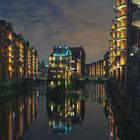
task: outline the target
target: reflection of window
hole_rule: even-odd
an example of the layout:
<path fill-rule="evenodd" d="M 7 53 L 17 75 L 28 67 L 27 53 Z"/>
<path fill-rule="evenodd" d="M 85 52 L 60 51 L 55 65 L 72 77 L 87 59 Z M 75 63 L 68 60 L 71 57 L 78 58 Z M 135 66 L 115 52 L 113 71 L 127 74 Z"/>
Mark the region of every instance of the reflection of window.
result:
<path fill-rule="evenodd" d="M 126 10 L 127 12 L 126 7 L 122 9 L 121 12 L 121 16 L 126 15 Z"/>
<path fill-rule="evenodd" d="M 57 60 L 55 59 L 57 58 L 53 57 L 53 61 Z"/>
<path fill-rule="evenodd" d="M 118 29 L 121 25 L 121 24 L 118 20 L 117 27 Z"/>
<path fill-rule="evenodd" d="M 62 57 L 58 58 L 61 60 L 59 61 L 62 61 Z"/>
<path fill-rule="evenodd" d="M 116 2 L 117 6 L 119 6 L 121 5 L 121 0 L 117 0 L 117 4 Z"/>
<path fill-rule="evenodd" d="M 120 17 L 121 16 L 121 12 L 119 10 L 116 15 L 118 16 L 116 17 Z"/>
<path fill-rule="evenodd" d="M 121 49 L 127 48 L 126 47 L 126 41 L 122 41 L 121 44 Z"/>
<path fill-rule="evenodd" d="M 12 38 L 12 33 L 10 32 L 8 32 L 8 39 L 11 40 Z"/>
<path fill-rule="evenodd" d="M 126 62 L 126 57 L 124 53 L 122 56 L 121 54 L 121 65 L 124 65 Z"/>
<path fill-rule="evenodd" d="M 49 60 L 52 61 L 52 57 L 49 57 Z"/>
<path fill-rule="evenodd" d="M 126 0 L 122 0 L 122 4 L 125 4 L 126 2 Z"/>
<path fill-rule="evenodd" d="M 122 19 L 121 21 L 121 25 L 122 27 L 126 26 L 127 22 L 126 19 Z"/>
<path fill-rule="evenodd" d="M 127 37 L 126 36 L 126 30 L 122 30 L 121 33 L 121 38 Z"/>
<path fill-rule="evenodd" d="M 12 69 L 12 65 L 10 63 L 8 66 L 8 70 L 11 71 Z"/>

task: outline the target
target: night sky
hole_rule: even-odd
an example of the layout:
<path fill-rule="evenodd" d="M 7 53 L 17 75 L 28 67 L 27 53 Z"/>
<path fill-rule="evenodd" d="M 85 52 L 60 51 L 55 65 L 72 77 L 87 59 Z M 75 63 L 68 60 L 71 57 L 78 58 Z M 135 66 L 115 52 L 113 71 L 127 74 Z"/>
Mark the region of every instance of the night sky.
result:
<path fill-rule="evenodd" d="M 0 0 L 0 20 L 7 20 L 7 22 L 12 22 L 13 26 L 16 33 L 21 33 L 24 37 L 26 39 L 38 50 L 40 60 L 44 59 L 48 63 L 48 56 L 52 50 L 52 46 L 61 44 L 63 43 L 67 45 L 74 46 L 78 46 L 82 44 L 85 49 L 87 57 L 87 62 L 91 62 L 104 57 L 103 55 L 108 46 L 109 32 L 112 20 L 114 16 L 113 13 L 113 8 L 114 4 L 113 0 Z"/>

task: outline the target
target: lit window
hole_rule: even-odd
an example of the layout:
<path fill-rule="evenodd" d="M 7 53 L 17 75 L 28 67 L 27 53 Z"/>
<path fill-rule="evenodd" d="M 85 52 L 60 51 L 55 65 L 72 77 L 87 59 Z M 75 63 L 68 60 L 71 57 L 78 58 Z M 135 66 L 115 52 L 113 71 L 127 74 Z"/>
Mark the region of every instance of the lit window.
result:
<path fill-rule="evenodd" d="M 10 32 L 8 32 L 8 39 L 11 40 L 12 38 L 12 33 Z"/>

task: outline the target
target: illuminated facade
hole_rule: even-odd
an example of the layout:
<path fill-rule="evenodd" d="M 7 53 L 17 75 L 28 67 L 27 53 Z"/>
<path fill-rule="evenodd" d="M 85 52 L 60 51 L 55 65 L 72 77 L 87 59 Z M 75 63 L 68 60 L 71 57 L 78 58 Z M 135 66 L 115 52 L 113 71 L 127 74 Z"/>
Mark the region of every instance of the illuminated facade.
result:
<path fill-rule="evenodd" d="M 14 76 L 13 73 L 14 73 L 13 64 L 13 29 L 11 24 L 9 23 L 4 22 L 6 21 L 0 21 L 0 38 L 2 39 L 0 39 L 1 59 L 0 63 L 1 67 L 0 70 L 1 74 L 0 74 L 1 79 L 0 79 L 3 83 L 10 82 Z"/>
<path fill-rule="evenodd" d="M 27 41 L 25 44 L 25 46 L 24 51 L 25 49 L 24 54 L 24 66 L 25 78 L 27 78 L 31 77 L 31 54 L 30 47 L 30 43 Z"/>
<path fill-rule="evenodd" d="M 72 54 L 70 48 L 66 46 L 60 45 L 58 47 L 54 47 L 53 50 L 52 54 L 49 57 L 49 70 L 48 79 L 70 79 L 72 76 L 72 66 L 71 68 Z"/>
<path fill-rule="evenodd" d="M 99 60 L 98 62 L 97 60 L 96 67 L 96 76 L 103 77 L 104 75 L 104 60 Z"/>
<path fill-rule="evenodd" d="M 113 20 L 112 22 L 112 26 L 110 36 L 110 42 L 109 46 L 110 44 L 109 48 L 110 54 L 109 60 L 110 64 L 110 78 L 113 79 L 118 79 L 120 76 L 120 58 L 121 52 L 120 54 L 121 50 L 120 47 L 117 47 L 117 29 L 116 31 L 117 26 L 115 22 Z M 119 43 L 121 42 L 119 41 L 118 41 Z M 122 62 L 121 64 L 123 64 Z M 125 54 L 125 51 L 124 52 Z"/>
<path fill-rule="evenodd" d="M 27 41 L 25 44 L 24 59 L 25 63 L 24 64 L 25 78 L 36 78 L 38 77 L 39 65 L 38 53 L 37 52 L 33 47 L 31 47 L 29 42 Z"/>
<path fill-rule="evenodd" d="M 12 25 L 13 24 L 8 23 L 5 21 L 0 21 L 0 81 L 1 85 L 14 83 L 18 82 L 24 78 L 31 78 L 31 76 L 33 76 L 37 77 L 38 75 L 38 55 L 36 50 L 30 47 L 30 44 L 24 40 L 23 36 L 19 34 L 18 36 L 13 30 Z"/>
<path fill-rule="evenodd" d="M 110 63 L 109 59 L 110 57 L 110 53 L 108 49 L 104 55 L 104 76 L 105 78 L 109 78 L 110 67 Z"/>
<path fill-rule="evenodd" d="M 39 62 L 38 53 L 36 49 L 35 52 L 35 76 L 38 77 L 39 73 Z"/>
<path fill-rule="evenodd" d="M 111 77 L 113 77 L 118 80 L 119 79 L 124 82 L 125 80 L 126 82 L 126 78 L 127 62 L 127 49 L 128 45 L 127 43 L 128 31 L 127 33 L 128 25 L 128 8 L 128 4 L 126 0 L 117 0 L 116 3 L 116 26 L 115 23 L 112 23 L 112 30 L 113 30 L 112 34 L 113 40 L 111 41 L 115 40 L 115 37 L 114 39 L 113 35 L 115 31 L 115 27 L 116 28 L 116 46 L 113 46 L 114 50 L 117 48 L 117 56 L 115 53 L 115 56 L 112 56 L 113 58 L 112 66 L 110 70 L 111 70 Z M 116 55 L 119 59 L 117 63 L 115 60 L 115 59 Z M 116 63 L 113 63 L 114 62 Z"/>
<path fill-rule="evenodd" d="M 85 73 L 90 76 L 94 77 L 98 77 L 103 78 L 105 74 L 105 70 L 104 67 L 105 69 L 104 64 L 104 60 L 99 60 L 96 62 L 94 62 L 90 64 L 86 64 Z"/>
<path fill-rule="evenodd" d="M 34 77 L 35 75 L 35 50 L 32 46 L 30 49 L 31 55 L 31 76 Z"/>
<path fill-rule="evenodd" d="M 116 6 L 114 11 L 115 11 L 116 16 L 114 21 L 112 21 L 112 24 L 110 36 L 110 42 L 109 46 L 110 56 L 109 60 L 110 62 L 110 77 L 112 80 L 116 80 L 121 82 L 123 84 L 127 84 L 130 79 L 129 76 L 131 72 L 130 71 L 130 63 L 132 50 L 133 46 L 136 42 L 136 38 L 134 37 L 136 34 L 136 29 L 131 25 L 132 19 L 132 14 L 135 8 L 135 6 L 133 5 L 131 0 L 116 0 Z"/>
<path fill-rule="evenodd" d="M 79 77 L 84 76 L 85 72 L 85 64 L 86 56 L 84 48 L 82 46 L 80 47 L 76 47 L 70 48 L 72 53 L 72 62 L 71 60 L 72 66 L 72 76 L 75 77 Z"/>
<path fill-rule="evenodd" d="M 16 35 L 15 33 L 14 38 L 14 65 L 15 63 L 14 68 L 14 72 L 15 80 L 19 80 L 23 79 L 24 73 L 24 40 L 22 36 L 20 35 Z"/>
<path fill-rule="evenodd" d="M 37 77 L 38 75 L 38 67 L 39 69 L 38 65 L 38 61 L 39 61 L 38 59 L 38 55 L 37 51 L 33 48 L 35 47 L 31 47 L 30 49 L 31 55 L 31 76 L 33 77 Z"/>

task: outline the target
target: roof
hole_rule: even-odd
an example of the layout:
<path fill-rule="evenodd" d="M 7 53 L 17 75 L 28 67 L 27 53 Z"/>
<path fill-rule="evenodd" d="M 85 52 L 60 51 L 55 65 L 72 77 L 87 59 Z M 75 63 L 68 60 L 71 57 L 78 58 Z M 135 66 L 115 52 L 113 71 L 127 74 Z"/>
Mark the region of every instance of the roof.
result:
<path fill-rule="evenodd" d="M 57 56 L 59 57 L 62 56 L 62 57 L 67 56 L 71 56 L 72 54 L 72 53 L 69 47 L 63 45 L 59 45 L 58 47 L 55 46 L 52 54 L 51 53 L 51 57 L 52 55 L 58 57 Z"/>

